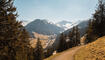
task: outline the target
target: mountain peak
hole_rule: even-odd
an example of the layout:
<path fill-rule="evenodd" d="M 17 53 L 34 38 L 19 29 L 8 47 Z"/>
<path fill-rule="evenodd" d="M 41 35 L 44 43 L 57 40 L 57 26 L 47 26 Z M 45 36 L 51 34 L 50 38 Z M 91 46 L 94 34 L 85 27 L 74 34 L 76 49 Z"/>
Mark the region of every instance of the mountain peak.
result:
<path fill-rule="evenodd" d="M 42 23 L 48 23 L 48 21 L 44 19 L 36 19 L 33 21 L 31 22 Z"/>
<path fill-rule="evenodd" d="M 72 22 L 63 20 L 63 21 L 58 22 L 57 25 L 58 26 L 64 28 L 64 30 L 66 30 L 70 28 L 71 27 L 73 27 L 70 25 L 74 24 Z"/>
<path fill-rule="evenodd" d="M 28 31 L 32 34 L 32 32 L 36 32 L 40 34 L 49 35 L 58 34 L 65 29 L 59 27 L 54 24 L 52 24 L 46 20 L 37 19 L 33 21 L 26 25 L 25 27 L 27 30 Z"/>

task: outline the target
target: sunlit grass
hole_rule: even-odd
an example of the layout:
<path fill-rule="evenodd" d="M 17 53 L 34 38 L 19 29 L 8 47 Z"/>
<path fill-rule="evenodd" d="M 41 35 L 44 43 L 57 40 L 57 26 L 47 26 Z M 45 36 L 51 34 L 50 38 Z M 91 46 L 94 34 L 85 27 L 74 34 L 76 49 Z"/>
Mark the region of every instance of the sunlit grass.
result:
<path fill-rule="evenodd" d="M 94 42 L 89 44 L 86 46 L 82 48 L 77 52 L 75 56 L 75 60 L 105 60 L 105 37 L 101 37 L 103 38 L 100 38 Z"/>

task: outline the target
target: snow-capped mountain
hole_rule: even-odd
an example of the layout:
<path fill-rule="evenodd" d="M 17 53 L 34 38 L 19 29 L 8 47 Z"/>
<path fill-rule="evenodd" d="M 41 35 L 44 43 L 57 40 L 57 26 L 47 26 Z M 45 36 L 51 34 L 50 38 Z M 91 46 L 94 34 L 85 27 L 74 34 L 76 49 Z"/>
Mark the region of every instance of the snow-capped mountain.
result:
<path fill-rule="evenodd" d="M 81 38 L 84 34 L 85 34 L 88 27 L 88 20 L 86 21 L 82 21 L 77 23 L 79 24 L 75 23 L 74 26 L 78 25 L 80 33 Z M 53 46 L 55 49 L 60 45 L 58 45 L 60 41 L 59 39 L 60 35 L 61 34 L 57 35 L 56 39 L 53 45 Z M 71 28 L 67 30 L 62 33 L 68 35 L 69 32 L 72 31 L 73 28 Z"/>
<path fill-rule="evenodd" d="M 78 26 L 80 33 L 81 37 L 82 36 L 85 34 L 88 27 L 88 20 L 84 21 L 81 22 L 74 26 Z M 68 34 L 72 29 L 73 28 L 71 28 L 67 30 L 62 33 Z"/>
<path fill-rule="evenodd" d="M 64 29 L 65 30 L 69 29 L 76 25 L 77 25 L 77 23 L 66 21 L 61 21 L 57 23 L 56 24 L 56 25 Z"/>

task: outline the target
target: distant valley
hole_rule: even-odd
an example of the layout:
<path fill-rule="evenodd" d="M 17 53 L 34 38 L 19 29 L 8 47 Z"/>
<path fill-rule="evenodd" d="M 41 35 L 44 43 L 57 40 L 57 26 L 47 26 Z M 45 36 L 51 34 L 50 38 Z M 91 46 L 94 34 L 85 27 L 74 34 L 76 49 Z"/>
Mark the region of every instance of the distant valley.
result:
<path fill-rule="evenodd" d="M 48 22 L 47 20 L 45 20 L 37 19 L 27 24 L 25 27 L 27 30 L 28 32 L 29 30 L 29 34 L 30 33 L 33 38 L 34 36 L 34 39 L 32 39 L 31 43 L 34 48 L 35 44 L 35 40 L 36 42 L 37 38 L 40 38 L 41 41 L 42 39 L 42 45 L 44 46 L 44 48 L 48 46 L 49 45 L 50 46 L 57 47 L 59 42 L 59 36 L 61 32 L 67 35 L 71 30 L 72 32 L 72 27 L 77 25 L 79 28 L 79 29 L 81 36 L 82 37 L 85 33 L 88 26 L 88 19 L 87 21 L 83 21 L 75 23 L 67 21 L 61 21 L 57 23 Z M 47 43 L 45 44 L 43 44 L 43 43 Z"/>

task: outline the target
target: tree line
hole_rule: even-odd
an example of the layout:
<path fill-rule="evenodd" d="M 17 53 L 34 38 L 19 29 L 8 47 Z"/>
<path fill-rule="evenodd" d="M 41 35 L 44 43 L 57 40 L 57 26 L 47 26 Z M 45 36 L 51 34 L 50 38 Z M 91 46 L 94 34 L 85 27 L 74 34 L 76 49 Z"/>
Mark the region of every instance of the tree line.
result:
<path fill-rule="evenodd" d="M 95 9 L 95 14 L 94 12 L 93 16 L 89 21 L 88 28 L 86 34 L 87 34 L 87 38 L 86 43 L 89 43 L 94 41 L 98 38 L 104 36 L 105 36 L 105 1 L 103 0 L 99 0 L 98 6 L 96 11 Z"/>
<path fill-rule="evenodd" d="M 30 37 L 28 32 L 26 30 L 22 25 L 22 22 L 21 22 L 17 20 L 18 14 L 16 12 L 16 8 L 13 4 L 14 0 L 0 0 L 0 60 L 43 60 L 44 58 L 43 54 L 43 50 L 40 40 L 38 39 L 36 46 L 36 48 L 32 48 L 30 45 L 29 40 Z"/>
<path fill-rule="evenodd" d="M 89 20 L 88 25 L 88 27 L 85 34 L 86 35 L 86 39 L 84 43 L 86 43 L 84 44 L 90 43 L 96 40 L 97 40 L 97 38 L 104 36 L 105 36 L 105 1 L 103 0 L 97 0 L 99 1 L 97 9 L 96 8 L 94 15 L 93 13 L 93 17 Z M 72 31 L 70 31 L 68 35 L 62 34 L 64 33 L 61 34 L 59 39 L 60 41 L 59 46 L 57 50 L 59 52 L 66 50 L 66 49 L 74 47 L 80 45 L 80 33 L 78 27 L 79 26 L 74 26 L 76 27 L 73 27 Z"/>
<path fill-rule="evenodd" d="M 62 33 L 59 38 L 60 41 L 59 44 L 57 51 L 57 52 L 61 52 L 67 49 L 80 45 L 80 34 L 78 26 L 75 26 L 71 29 L 73 30 L 68 33 L 70 34 L 66 34 Z"/>

